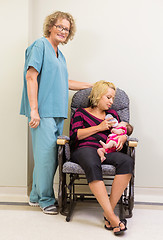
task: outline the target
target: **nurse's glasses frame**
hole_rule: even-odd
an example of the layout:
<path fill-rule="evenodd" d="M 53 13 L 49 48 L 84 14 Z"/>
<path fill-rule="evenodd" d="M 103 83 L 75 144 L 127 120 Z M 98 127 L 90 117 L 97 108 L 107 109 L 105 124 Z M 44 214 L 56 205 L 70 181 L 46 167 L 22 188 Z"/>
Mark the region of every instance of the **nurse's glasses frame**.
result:
<path fill-rule="evenodd" d="M 67 28 L 63 27 L 60 25 L 54 25 L 61 33 L 64 29 L 65 33 L 69 34 L 68 33 L 71 31 Z"/>

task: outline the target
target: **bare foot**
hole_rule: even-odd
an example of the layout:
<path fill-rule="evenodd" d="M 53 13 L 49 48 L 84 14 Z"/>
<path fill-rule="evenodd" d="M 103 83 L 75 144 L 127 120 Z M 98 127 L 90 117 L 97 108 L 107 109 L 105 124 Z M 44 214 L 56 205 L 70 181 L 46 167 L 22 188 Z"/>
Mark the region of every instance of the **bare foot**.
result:
<path fill-rule="evenodd" d="M 101 162 L 102 162 L 107 158 L 104 156 L 102 157 L 101 158 Z"/>

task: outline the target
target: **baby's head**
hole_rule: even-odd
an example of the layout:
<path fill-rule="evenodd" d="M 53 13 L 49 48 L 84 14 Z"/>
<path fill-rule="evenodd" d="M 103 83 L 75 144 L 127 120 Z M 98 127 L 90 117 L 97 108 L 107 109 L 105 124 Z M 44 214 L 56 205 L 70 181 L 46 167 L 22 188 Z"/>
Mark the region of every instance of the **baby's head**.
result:
<path fill-rule="evenodd" d="M 118 124 L 116 127 L 116 128 L 121 127 L 122 127 L 122 126 L 127 128 L 129 124 L 126 122 L 122 121 L 119 123 Z"/>
<path fill-rule="evenodd" d="M 133 131 L 133 127 L 129 124 L 126 122 L 123 121 L 119 123 L 118 124 L 114 129 L 113 127 L 111 131 L 113 133 L 117 133 L 115 132 L 116 130 L 117 128 L 121 127 L 125 127 L 127 130 L 127 135 L 130 135 L 132 132 Z M 123 132 L 125 133 L 126 132 L 123 128 L 122 131 Z M 115 128 L 115 131 L 114 130 Z"/>
<path fill-rule="evenodd" d="M 117 124 L 117 126 L 112 128 L 111 131 L 112 134 L 118 134 L 116 135 L 126 134 L 127 132 L 127 123 L 125 122 L 121 122 Z"/>

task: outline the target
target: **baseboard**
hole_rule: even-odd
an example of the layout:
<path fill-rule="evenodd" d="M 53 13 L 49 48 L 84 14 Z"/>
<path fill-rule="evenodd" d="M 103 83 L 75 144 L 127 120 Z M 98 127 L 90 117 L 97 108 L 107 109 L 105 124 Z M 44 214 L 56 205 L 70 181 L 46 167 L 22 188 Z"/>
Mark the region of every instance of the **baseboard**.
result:
<path fill-rule="evenodd" d="M 0 187 L 0 202 L 16 202 L 20 203 L 24 202 L 25 203 L 29 201 L 29 187 Z M 135 192 L 134 201 L 137 203 L 149 203 L 163 204 L 163 188 L 149 188 L 135 187 Z M 58 195 L 58 191 L 57 193 L 58 188 L 58 184 L 56 182 L 54 185 L 55 193 L 56 198 Z M 84 190 L 82 186 L 81 187 L 79 190 L 81 193 Z"/>
<path fill-rule="evenodd" d="M 28 188 L 26 187 L 0 187 L 0 202 L 17 202 L 19 203 L 24 202 L 28 202 L 29 200 L 28 192 Z"/>
<path fill-rule="evenodd" d="M 149 188 L 135 187 L 135 196 L 134 198 L 135 202 L 139 202 L 152 203 L 159 203 L 163 204 L 163 188 Z"/>

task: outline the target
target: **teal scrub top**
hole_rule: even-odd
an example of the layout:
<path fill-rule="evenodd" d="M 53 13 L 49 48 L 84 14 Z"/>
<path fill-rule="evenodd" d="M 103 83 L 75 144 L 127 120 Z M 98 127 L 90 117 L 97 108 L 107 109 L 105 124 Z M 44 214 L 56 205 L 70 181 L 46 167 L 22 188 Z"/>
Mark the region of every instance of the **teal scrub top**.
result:
<path fill-rule="evenodd" d="M 25 55 L 24 78 L 24 84 L 21 105 L 20 114 L 25 116 L 30 117 L 30 107 L 27 93 L 27 89 L 26 74 L 29 67 L 33 67 L 37 70 L 39 74 L 37 79 L 38 83 L 38 109 L 40 117 L 60 117 L 67 118 L 68 108 L 68 75 L 66 62 L 65 58 L 60 50 L 58 48 L 58 57 L 57 59 L 56 54 L 52 46 L 48 40 L 44 36 L 36 41 L 26 49 Z"/>

